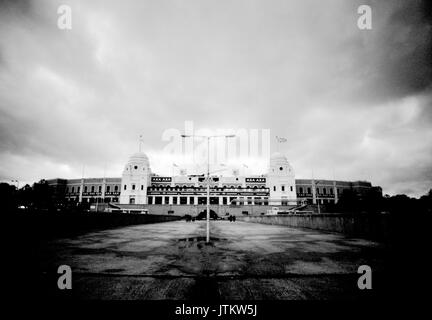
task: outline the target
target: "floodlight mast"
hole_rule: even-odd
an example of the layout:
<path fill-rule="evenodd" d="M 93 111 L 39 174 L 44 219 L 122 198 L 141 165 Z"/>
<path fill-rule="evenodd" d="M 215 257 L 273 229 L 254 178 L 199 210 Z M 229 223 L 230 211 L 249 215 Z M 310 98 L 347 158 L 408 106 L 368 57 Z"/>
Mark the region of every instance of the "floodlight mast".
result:
<path fill-rule="evenodd" d="M 220 137 L 228 138 L 232 138 L 237 137 L 233 134 L 229 135 L 213 135 L 209 136 L 199 135 L 181 135 L 182 138 L 203 138 L 207 139 L 207 176 L 206 180 L 207 184 L 206 216 L 206 243 L 209 243 L 210 239 L 210 211 L 209 207 L 210 203 L 210 154 L 209 150 L 210 144 L 210 139 L 213 138 L 222 138 Z"/>

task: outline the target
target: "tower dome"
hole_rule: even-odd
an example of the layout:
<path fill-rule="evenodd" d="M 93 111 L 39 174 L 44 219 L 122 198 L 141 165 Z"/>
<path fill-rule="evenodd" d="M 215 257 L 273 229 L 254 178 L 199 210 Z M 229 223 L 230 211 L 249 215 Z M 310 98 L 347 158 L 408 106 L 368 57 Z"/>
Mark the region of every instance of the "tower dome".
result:
<path fill-rule="evenodd" d="M 134 164 L 139 164 L 149 166 L 149 160 L 146 154 L 142 152 L 140 152 L 133 154 L 129 159 L 127 165 Z"/>
<path fill-rule="evenodd" d="M 282 154 L 278 152 L 276 152 L 272 154 L 270 158 L 270 161 L 279 162 L 288 162 L 288 161 L 285 155 Z"/>
<path fill-rule="evenodd" d="M 284 174 L 282 175 L 288 174 L 290 175 L 294 173 L 293 169 L 288 160 L 286 156 L 278 152 L 276 152 L 271 155 L 270 159 L 269 168 L 269 174 Z"/>

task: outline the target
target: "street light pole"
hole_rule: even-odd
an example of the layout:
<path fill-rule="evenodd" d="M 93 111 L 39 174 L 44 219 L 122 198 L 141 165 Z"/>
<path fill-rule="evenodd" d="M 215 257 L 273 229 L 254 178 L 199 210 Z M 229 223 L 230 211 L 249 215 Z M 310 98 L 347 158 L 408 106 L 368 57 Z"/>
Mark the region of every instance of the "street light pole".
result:
<path fill-rule="evenodd" d="M 320 214 L 320 204 L 319 200 L 318 191 L 317 185 L 318 185 L 320 181 L 316 181 L 318 182 L 315 182 L 315 188 L 316 198 L 317 202 L 318 214 Z"/>
<path fill-rule="evenodd" d="M 210 218 L 210 211 L 209 207 L 210 203 L 210 164 L 209 147 L 210 137 L 207 137 L 207 191 L 206 210 L 206 242 L 208 243 L 210 240 L 210 228 L 209 224 Z"/>
<path fill-rule="evenodd" d="M 216 138 L 220 137 L 231 138 L 236 136 L 234 135 L 216 135 L 210 136 L 190 135 L 181 135 L 182 138 L 193 137 L 206 138 L 207 140 L 207 188 L 206 215 L 206 242 L 209 243 L 210 239 L 210 149 L 209 151 L 210 145 L 210 139 L 212 138 Z"/>

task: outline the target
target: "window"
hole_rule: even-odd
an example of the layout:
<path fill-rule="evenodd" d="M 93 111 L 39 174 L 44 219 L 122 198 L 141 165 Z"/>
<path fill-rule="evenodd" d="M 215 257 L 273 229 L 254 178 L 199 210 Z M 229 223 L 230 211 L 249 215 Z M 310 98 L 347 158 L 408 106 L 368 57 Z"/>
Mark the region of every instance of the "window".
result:
<path fill-rule="evenodd" d="M 285 190 L 285 186 L 283 184 L 281 187 L 282 192 L 286 191 Z"/>
<path fill-rule="evenodd" d="M 160 204 L 158 205 L 162 204 L 162 197 L 158 196 L 156 196 L 155 199 L 155 204 Z"/>
<path fill-rule="evenodd" d="M 330 194 L 334 195 L 332 194 L 334 194 L 333 188 L 330 188 Z"/>
<path fill-rule="evenodd" d="M 91 186 L 91 192 L 94 192 L 94 186 Z"/>
<path fill-rule="evenodd" d="M 276 186 L 274 186 L 273 189 L 273 191 L 276 191 Z"/>
<path fill-rule="evenodd" d="M 154 197 L 150 196 L 148 198 L 148 204 L 151 204 L 149 205 L 153 204 L 153 198 Z"/>
<path fill-rule="evenodd" d="M 227 197 L 223 197 L 223 204 L 226 205 L 227 203 Z"/>
<path fill-rule="evenodd" d="M 117 184 L 114 188 L 114 191 L 118 191 L 118 187 Z"/>
<path fill-rule="evenodd" d="M 167 195 L 164 199 L 164 203 L 167 204 L 169 204 L 169 198 Z"/>
<path fill-rule="evenodd" d="M 136 188 L 135 184 L 132 184 L 132 190 L 135 190 L 135 186 Z"/>
<path fill-rule="evenodd" d="M 303 188 L 301 186 L 299 189 L 299 193 L 302 194 L 303 192 Z"/>
<path fill-rule="evenodd" d="M 99 186 L 98 188 L 98 192 L 102 192 L 102 186 Z"/>
<path fill-rule="evenodd" d="M 326 188 L 323 188 L 323 194 L 326 194 Z"/>
<path fill-rule="evenodd" d="M 290 190 L 292 193 L 293 189 L 293 186 L 290 186 Z"/>
<path fill-rule="evenodd" d="M 72 187 L 71 190 L 72 193 L 74 193 L 74 187 Z"/>
<path fill-rule="evenodd" d="M 138 168 L 138 166 L 135 165 L 134 168 L 136 171 Z"/>
<path fill-rule="evenodd" d="M 311 192 L 311 188 L 309 186 L 307 189 L 307 193 L 310 194 Z"/>
<path fill-rule="evenodd" d="M 173 204 L 176 205 L 177 205 L 177 200 L 178 198 L 177 197 L 173 197 Z"/>
<path fill-rule="evenodd" d="M 80 187 L 77 187 L 77 192 L 80 192 Z"/>
<path fill-rule="evenodd" d="M 141 185 L 141 190 L 145 189 L 144 188 L 144 185 Z"/>
<path fill-rule="evenodd" d="M 127 185 L 125 183 L 124 188 L 124 190 L 127 190 Z"/>
<path fill-rule="evenodd" d="M 283 169 L 283 167 L 280 167 L 279 170 L 282 171 Z"/>
<path fill-rule="evenodd" d="M 194 197 L 190 197 L 190 204 L 193 205 L 194 203 Z"/>
<path fill-rule="evenodd" d="M 109 192 L 110 192 L 110 186 L 107 186 L 107 187 L 106 191 Z"/>
<path fill-rule="evenodd" d="M 180 197 L 180 204 L 183 205 L 187 204 L 187 197 Z"/>

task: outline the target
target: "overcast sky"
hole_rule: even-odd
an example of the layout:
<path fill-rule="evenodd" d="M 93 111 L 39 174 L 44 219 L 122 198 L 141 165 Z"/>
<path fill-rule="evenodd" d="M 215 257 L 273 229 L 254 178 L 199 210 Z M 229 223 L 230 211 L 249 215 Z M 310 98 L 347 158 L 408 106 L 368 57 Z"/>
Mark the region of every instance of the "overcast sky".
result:
<path fill-rule="evenodd" d="M 181 161 L 163 152 L 168 142 L 162 140 L 163 132 L 171 127 L 183 131 L 185 121 L 193 121 L 195 129 L 271 129 L 272 152 L 276 150 L 274 136 L 286 137 L 287 142 L 278 146 L 294 167 L 297 178 L 320 178 L 350 180 L 367 180 L 382 187 L 385 194 L 405 193 L 415 197 L 424 194 L 432 187 L 432 40 L 431 10 L 420 1 L 361 1 L 214 0 L 62 1 L 0 1 L 0 181 L 18 180 L 22 183 L 53 177 L 78 178 L 85 176 L 120 176 L 129 155 L 137 151 L 139 134 L 143 135 L 142 150 L 148 154 L 154 173 L 169 174 L 172 161 Z M 57 26 L 59 4 L 68 4 L 72 9 L 72 30 L 60 30 Z M 357 7 L 366 3 L 372 7 L 372 30 L 359 30 Z M 263 170 L 249 160 L 250 173 Z"/>

